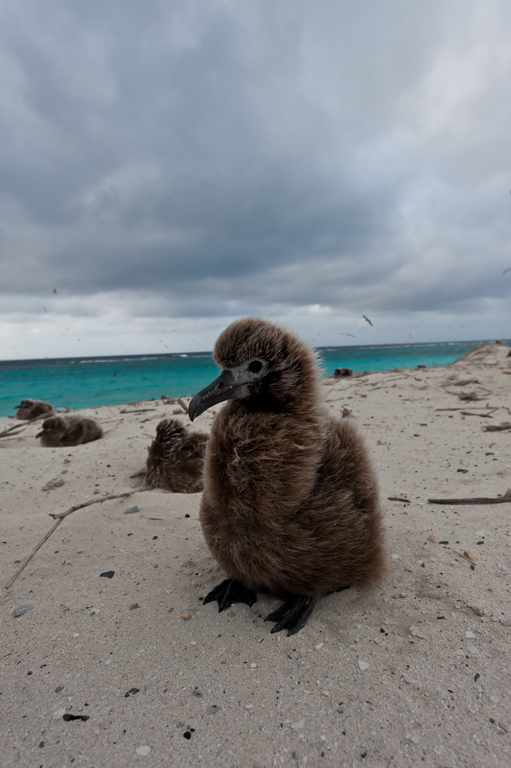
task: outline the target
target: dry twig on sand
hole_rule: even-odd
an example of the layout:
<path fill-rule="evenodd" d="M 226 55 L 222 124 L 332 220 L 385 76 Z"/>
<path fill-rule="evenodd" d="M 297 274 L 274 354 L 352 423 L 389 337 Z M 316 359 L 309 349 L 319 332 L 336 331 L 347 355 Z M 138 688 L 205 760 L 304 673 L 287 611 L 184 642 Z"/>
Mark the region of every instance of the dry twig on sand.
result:
<path fill-rule="evenodd" d="M 495 498 L 487 497 L 441 499 L 428 499 L 428 503 L 435 504 L 467 505 L 477 505 L 503 503 L 507 502 L 511 503 L 511 489 L 508 489 L 503 496 L 500 496 Z"/>
<path fill-rule="evenodd" d="M 484 426 L 482 427 L 483 431 L 490 432 L 502 431 L 511 429 L 511 424 L 506 424 L 504 425 L 490 425 Z"/>
<path fill-rule="evenodd" d="M 128 497 L 136 493 L 151 489 L 145 486 L 141 488 L 119 494 L 105 496 L 97 499 L 91 500 L 75 505 L 64 512 L 60 513 L 49 513 L 57 521 L 45 535 L 21 565 L 5 586 L 5 589 L 9 589 L 37 552 L 45 542 L 57 528 L 67 516 L 76 511 L 91 505 L 104 502 L 104 501 Z"/>
<path fill-rule="evenodd" d="M 50 414 L 46 413 L 38 416 L 30 420 L 29 420 L 22 424 L 16 424 L 1 432 L 0 433 L 0 438 L 4 437 L 15 430 L 21 430 L 25 429 L 28 425 L 40 420 L 47 418 Z M 18 432 L 13 433 L 18 435 Z"/>

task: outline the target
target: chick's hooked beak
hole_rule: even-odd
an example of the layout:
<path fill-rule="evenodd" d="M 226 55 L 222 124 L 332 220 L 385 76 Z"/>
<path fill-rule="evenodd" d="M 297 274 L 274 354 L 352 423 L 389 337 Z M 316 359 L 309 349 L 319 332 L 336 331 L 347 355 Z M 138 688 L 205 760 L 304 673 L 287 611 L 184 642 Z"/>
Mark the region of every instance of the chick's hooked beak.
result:
<path fill-rule="evenodd" d="M 190 420 L 193 422 L 195 418 L 214 405 L 223 401 L 237 397 L 239 389 L 252 381 L 252 379 L 241 375 L 236 371 L 225 369 L 213 382 L 194 396 L 189 405 L 188 411 Z"/>

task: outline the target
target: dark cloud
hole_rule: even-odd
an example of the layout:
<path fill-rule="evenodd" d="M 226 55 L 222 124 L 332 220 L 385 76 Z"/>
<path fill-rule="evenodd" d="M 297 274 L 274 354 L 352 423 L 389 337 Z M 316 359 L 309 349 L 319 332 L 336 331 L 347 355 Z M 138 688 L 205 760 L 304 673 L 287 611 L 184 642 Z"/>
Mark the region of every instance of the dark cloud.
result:
<path fill-rule="evenodd" d="M 4 82 L 0 94 L 0 291 L 31 315 L 43 302 L 50 313 L 106 312 L 118 304 L 129 317 L 217 317 L 319 305 L 354 314 L 410 312 L 471 313 L 488 300 L 506 302 L 509 286 L 497 276 L 509 265 L 508 247 L 511 231 L 508 74 L 511 55 L 507 35 L 511 10 L 495 0 L 482 7 L 473 0 L 439 0 L 412 6 L 403 0 L 358 3 L 251 0 L 244 3 L 227 0 L 134 3 L 129 0 L 106 0 L 102 4 L 5 0 L 0 9 L 0 65 Z M 60 298 L 47 302 L 55 286 Z"/>

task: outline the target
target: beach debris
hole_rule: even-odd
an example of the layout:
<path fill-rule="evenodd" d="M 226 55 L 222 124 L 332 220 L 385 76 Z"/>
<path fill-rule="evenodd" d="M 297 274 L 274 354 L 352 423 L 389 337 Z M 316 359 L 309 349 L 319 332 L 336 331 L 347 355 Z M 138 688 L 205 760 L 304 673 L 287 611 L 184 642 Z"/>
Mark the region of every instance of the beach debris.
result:
<path fill-rule="evenodd" d="M 437 537 L 433 534 L 432 534 L 426 538 L 426 539 L 432 543 L 438 543 L 438 541 Z"/>
<path fill-rule="evenodd" d="M 67 713 L 63 715 L 62 719 L 65 721 L 73 721 L 77 720 L 86 721 L 91 718 L 90 717 L 89 715 L 76 715 L 69 713 Z"/>
<path fill-rule="evenodd" d="M 111 500 L 128 497 L 136 493 L 149 490 L 145 485 L 143 487 L 119 494 L 110 495 L 97 499 L 87 501 L 73 506 L 64 512 L 60 513 L 50 513 L 50 516 L 54 518 L 56 522 L 40 541 L 29 555 L 23 562 L 5 586 L 5 589 L 9 589 L 44 543 L 59 526 L 66 517 L 74 512 L 91 505 Z"/>
<path fill-rule="evenodd" d="M 425 639 L 425 635 L 416 627 L 414 625 L 410 625 L 412 626 L 408 627 L 408 631 L 411 636 L 415 638 L 421 639 Z"/>
<path fill-rule="evenodd" d="M 100 577 L 105 577 L 110 579 L 114 577 L 115 571 L 106 571 L 102 573 L 101 572 Z"/>
<path fill-rule="evenodd" d="M 359 660 L 358 663 L 360 670 L 364 671 L 368 669 L 369 667 L 369 663 Z"/>
<path fill-rule="evenodd" d="M 128 698 L 136 694 L 141 690 L 135 687 L 131 687 L 125 694 L 125 698 Z"/>
<path fill-rule="evenodd" d="M 479 396 L 474 392 L 470 393 L 465 393 L 463 392 L 458 394 L 458 398 L 463 401 L 479 401 L 483 399 L 483 398 Z"/>
<path fill-rule="evenodd" d="M 477 563 L 478 556 L 471 552 L 471 550 L 466 549 L 462 551 L 460 550 L 453 549 L 453 553 L 467 560 L 473 564 Z"/>
<path fill-rule="evenodd" d="M 35 607 L 27 603 L 22 605 L 16 606 L 11 609 L 10 614 L 15 618 L 17 618 L 28 612 Z"/>
<path fill-rule="evenodd" d="M 63 486 L 65 482 L 63 478 L 54 478 L 46 483 L 41 490 L 43 491 L 47 491 Z"/>
<path fill-rule="evenodd" d="M 305 719 L 303 718 L 291 724 L 291 728 L 294 730 L 300 730 L 304 727 L 305 723 Z"/>
<path fill-rule="evenodd" d="M 411 500 L 405 497 L 401 497 L 393 496 L 392 497 L 388 497 L 387 496 L 388 500 L 396 501 L 404 503 L 411 503 Z"/>
<path fill-rule="evenodd" d="M 206 711 L 207 714 L 215 714 L 220 710 L 220 706 L 216 705 L 209 705 Z"/>
<path fill-rule="evenodd" d="M 87 443 L 99 439 L 103 437 L 103 429 L 92 419 L 79 416 L 54 416 L 46 419 L 43 423 L 42 429 L 36 436 L 36 438 L 41 438 L 41 444 L 45 447 L 53 447 L 72 446 Z"/>
<path fill-rule="evenodd" d="M 139 608 L 140 607 L 138 603 L 136 602 L 134 603 L 133 603 L 129 606 L 129 610 L 134 610 Z"/>
<path fill-rule="evenodd" d="M 503 431 L 511 429 L 511 423 L 505 423 L 507 424 L 497 425 L 487 425 L 482 427 L 482 430 L 486 432 L 492 432 Z"/>
<path fill-rule="evenodd" d="M 131 514 L 136 513 L 140 511 L 138 505 L 134 504 L 127 506 L 124 512 L 124 514 Z"/>
<path fill-rule="evenodd" d="M 135 750 L 137 755 L 142 756 L 148 756 L 152 748 L 146 745 L 142 745 L 144 746 L 139 747 Z"/>
<path fill-rule="evenodd" d="M 197 686 L 195 686 L 192 692 L 194 696 L 199 697 L 197 698 L 202 698 L 204 694 L 200 690 Z"/>
<path fill-rule="evenodd" d="M 511 489 L 508 489 L 503 495 L 495 498 L 489 497 L 462 498 L 440 499 L 428 499 L 428 503 L 435 504 L 467 505 L 472 504 L 478 505 L 511 502 Z"/>

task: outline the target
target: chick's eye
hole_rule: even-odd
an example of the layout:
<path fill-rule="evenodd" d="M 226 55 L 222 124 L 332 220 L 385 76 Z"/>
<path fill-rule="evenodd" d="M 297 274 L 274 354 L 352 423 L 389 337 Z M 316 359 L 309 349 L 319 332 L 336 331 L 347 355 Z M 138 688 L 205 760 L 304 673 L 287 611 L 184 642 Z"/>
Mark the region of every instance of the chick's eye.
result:
<path fill-rule="evenodd" d="M 255 373 L 259 373 L 261 370 L 263 366 L 261 362 L 257 360 L 254 360 L 249 364 L 248 369 L 250 372 Z"/>

